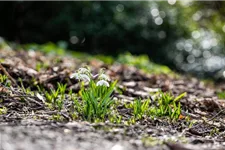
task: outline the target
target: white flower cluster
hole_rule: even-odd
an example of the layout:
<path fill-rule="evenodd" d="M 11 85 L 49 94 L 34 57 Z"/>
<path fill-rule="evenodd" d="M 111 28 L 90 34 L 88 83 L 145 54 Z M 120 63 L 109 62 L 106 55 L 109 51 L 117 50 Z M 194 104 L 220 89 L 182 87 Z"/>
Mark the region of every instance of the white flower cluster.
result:
<path fill-rule="evenodd" d="M 98 81 L 99 80 L 96 85 L 99 86 L 105 86 L 109 87 L 109 85 L 108 81 L 110 81 L 110 78 L 105 74 L 104 73 L 102 70 L 101 73 L 98 77 Z"/>
<path fill-rule="evenodd" d="M 88 68 L 79 68 L 77 72 L 72 74 L 70 77 L 71 78 L 75 78 L 80 81 L 82 80 L 82 81 L 86 82 L 90 82 L 91 79 L 90 78 L 91 72 L 90 74 L 90 69 Z"/>
<path fill-rule="evenodd" d="M 79 68 L 77 72 L 72 74 L 71 74 L 70 78 L 75 78 L 80 81 L 82 80 L 83 81 L 89 83 L 91 81 L 91 77 L 96 77 L 94 76 L 92 76 L 92 75 L 89 68 Z M 103 70 L 101 70 L 99 75 L 96 75 L 98 76 L 98 80 L 96 84 L 96 86 L 104 86 L 109 87 L 109 82 L 107 81 L 111 81 L 110 80 L 109 76 L 106 75 Z"/>
<path fill-rule="evenodd" d="M 98 86 L 105 86 L 109 87 L 109 83 L 107 81 L 103 80 L 99 80 L 96 84 Z"/>

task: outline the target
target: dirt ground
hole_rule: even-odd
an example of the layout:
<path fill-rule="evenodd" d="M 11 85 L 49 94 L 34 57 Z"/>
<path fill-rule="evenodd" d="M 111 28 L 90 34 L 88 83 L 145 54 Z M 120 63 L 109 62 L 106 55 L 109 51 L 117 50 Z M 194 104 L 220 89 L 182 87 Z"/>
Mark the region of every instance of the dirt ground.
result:
<path fill-rule="evenodd" d="M 225 101 L 217 97 L 217 91 L 224 90 L 223 84 L 217 85 L 207 85 L 203 82 L 191 77 L 161 74 L 154 75 L 145 73 L 134 67 L 115 63 L 111 65 L 107 65 L 98 60 L 93 60 L 85 61 L 68 56 L 63 57 L 50 55 L 45 55 L 39 52 L 31 51 L 15 51 L 2 49 L 0 52 L 0 60 L 2 60 L 0 72 L 2 74 L 8 73 L 16 83 L 9 87 L 0 83 L 0 108 L 7 107 L 7 112 L 0 115 L 0 150 L 20 150 L 27 149 L 32 150 L 47 149 L 84 150 L 143 150 L 147 149 L 160 150 L 191 150 L 196 149 L 221 150 L 225 149 Z M 21 89 L 21 81 L 25 88 L 29 88 L 34 91 L 38 91 L 35 85 L 40 85 L 46 89 L 51 88 L 55 88 L 57 82 L 64 83 L 75 92 L 79 92 L 79 87 L 77 81 L 69 78 L 70 74 L 82 65 L 90 65 L 94 73 L 102 67 L 106 68 L 108 75 L 113 79 L 118 79 L 118 87 L 122 89 L 127 88 L 122 94 L 115 91 L 114 96 L 118 101 L 125 102 L 131 102 L 137 97 L 146 98 L 149 92 L 156 91 L 160 89 L 164 92 L 170 92 L 176 96 L 186 91 L 188 95 L 181 99 L 182 113 L 181 118 L 174 122 L 168 121 L 167 119 L 157 118 L 153 119 L 149 118 L 139 121 L 135 124 L 131 125 L 119 124 L 113 124 L 108 122 L 98 123 L 92 123 L 82 120 L 73 120 L 66 110 L 59 113 L 64 117 L 62 121 L 51 120 L 52 114 L 58 114 L 58 112 L 48 109 L 37 95 L 33 96 L 27 95 Z M 129 112 L 122 107 L 117 110 L 126 117 L 129 117 Z M 192 127 L 185 118 L 187 115 L 193 123 Z"/>

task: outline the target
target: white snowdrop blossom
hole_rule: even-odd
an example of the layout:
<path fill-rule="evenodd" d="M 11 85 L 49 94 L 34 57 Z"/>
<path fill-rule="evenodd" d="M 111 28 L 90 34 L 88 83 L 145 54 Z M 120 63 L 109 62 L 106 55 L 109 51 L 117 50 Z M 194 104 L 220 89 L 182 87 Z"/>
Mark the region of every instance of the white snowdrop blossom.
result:
<path fill-rule="evenodd" d="M 79 68 L 78 72 L 81 74 L 90 74 L 90 70 L 86 68 Z"/>
<path fill-rule="evenodd" d="M 109 83 L 107 81 L 103 80 L 99 80 L 96 84 L 98 86 L 105 86 L 109 87 Z"/>
<path fill-rule="evenodd" d="M 78 73 L 74 73 L 70 75 L 70 78 L 75 78 L 79 80 L 80 78 L 80 74 Z"/>
<path fill-rule="evenodd" d="M 79 68 L 77 72 L 72 74 L 71 74 L 70 78 L 75 78 L 80 81 L 81 80 L 85 82 L 90 82 L 91 78 L 89 77 L 91 76 L 90 69 L 88 68 L 81 67 L 83 68 Z"/>
<path fill-rule="evenodd" d="M 80 80 L 82 80 L 86 82 L 90 82 L 90 79 L 88 75 L 84 74 L 80 74 Z"/>
<path fill-rule="evenodd" d="M 101 74 L 101 76 L 100 74 L 98 78 L 101 80 L 110 81 L 109 75 L 108 77 L 106 74 Z"/>
<path fill-rule="evenodd" d="M 84 74 L 77 73 L 73 73 L 70 77 L 71 78 L 76 78 L 78 80 L 82 80 L 86 82 L 90 82 L 90 79 L 88 75 Z"/>

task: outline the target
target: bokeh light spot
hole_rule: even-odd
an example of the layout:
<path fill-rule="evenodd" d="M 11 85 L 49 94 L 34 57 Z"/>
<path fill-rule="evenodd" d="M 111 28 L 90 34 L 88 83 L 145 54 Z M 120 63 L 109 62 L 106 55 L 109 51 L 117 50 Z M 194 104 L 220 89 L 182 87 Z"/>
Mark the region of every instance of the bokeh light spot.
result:
<path fill-rule="evenodd" d="M 93 6 L 93 7 L 97 12 L 100 8 L 102 6 L 98 3 L 94 3 Z"/>
<path fill-rule="evenodd" d="M 211 52 L 206 50 L 206 51 L 203 52 L 203 57 L 206 58 L 210 58 L 211 56 Z"/>
<path fill-rule="evenodd" d="M 170 5 L 174 5 L 176 2 L 176 0 L 168 0 L 168 2 Z"/>
<path fill-rule="evenodd" d="M 148 21 L 147 17 L 141 17 L 140 20 L 140 24 L 145 25 L 149 22 Z"/>
<path fill-rule="evenodd" d="M 164 11 L 160 11 L 159 14 L 161 18 L 165 18 L 166 17 L 166 13 Z"/>
<path fill-rule="evenodd" d="M 195 61 L 195 57 L 193 55 L 189 55 L 187 58 L 188 63 L 194 63 Z"/>
<path fill-rule="evenodd" d="M 186 7 L 188 7 L 192 5 L 193 4 L 193 0 L 182 0 L 180 1 L 181 5 L 182 5 Z"/>
<path fill-rule="evenodd" d="M 120 4 L 119 3 L 116 7 L 116 10 L 119 12 L 123 12 L 124 8 L 124 5 Z"/>
<path fill-rule="evenodd" d="M 166 32 L 164 31 L 160 31 L 159 33 L 158 31 L 158 36 L 160 39 L 164 39 L 166 36 Z"/>
<path fill-rule="evenodd" d="M 211 48 L 211 44 L 209 40 L 203 40 L 201 43 L 203 49 L 210 49 Z"/>
<path fill-rule="evenodd" d="M 185 51 L 190 52 L 192 49 L 192 44 L 188 43 L 185 43 L 184 47 Z"/>
<path fill-rule="evenodd" d="M 195 21 L 199 21 L 201 19 L 202 15 L 203 15 L 201 11 L 197 11 L 192 17 L 193 20 Z"/>
<path fill-rule="evenodd" d="M 225 32 L 225 24 L 222 28 L 223 32 Z"/>
<path fill-rule="evenodd" d="M 70 38 L 70 42 L 73 44 L 77 44 L 79 42 L 79 38 L 76 36 L 71 36 Z"/>
<path fill-rule="evenodd" d="M 161 17 L 157 17 L 156 19 L 155 17 L 155 24 L 157 25 L 161 25 L 163 23 L 163 19 Z"/>
<path fill-rule="evenodd" d="M 183 55 L 182 54 L 178 54 L 177 56 L 176 54 L 175 61 L 178 63 L 183 63 L 184 59 Z"/>
<path fill-rule="evenodd" d="M 202 35 L 198 32 L 200 31 L 194 31 L 192 33 L 192 37 L 195 39 L 197 39 Z"/>
<path fill-rule="evenodd" d="M 176 48 L 179 50 L 183 50 L 183 43 L 182 42 L 178 42 L 177 44 L 176 42 Z"/>
<path fill-rule="evenodd" d="M 201 51 L 197 49 L 194 49 L 192 52 L 192 53 L 195 57 L 199 57 L 201 55 Z"/>
<path fill-rule="evenodd" d="M 225 79 L 225 71 L 223 71 L 223 76 Z"/>
<path fill-rule="evenodd" d="M 159 14 L 159 10 L 156 8 L 152 9 L 151 12 L 152 16 L 157 17 Z"/>

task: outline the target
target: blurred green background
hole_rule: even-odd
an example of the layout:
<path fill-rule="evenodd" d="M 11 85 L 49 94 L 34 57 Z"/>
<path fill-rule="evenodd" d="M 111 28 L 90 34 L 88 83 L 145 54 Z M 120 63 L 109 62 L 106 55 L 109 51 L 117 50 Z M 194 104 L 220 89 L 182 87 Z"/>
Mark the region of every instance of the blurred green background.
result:
<path fill-rule="evenodd" d="M 187 0 L 183 1 L 169 0 L 167 1 L 134 1 L 128 2 L 122 1 L 100 2 L 96 1 L 64 2 L 43 2 L 26 2 L 22 1 L 12 2 L 0 2 L 0 15 L 1 19 L 0 28 L 0 34 L 5 40 L 22 44 L 32 43 L 41 44 L 52 42 L 65 49 L 104 55 L 118 56 L 125 52 L 129 52 L 134 55 L 145 54 L 153 61 L 160 64 L 166 65 L 175 70 L 186 73 L 190 73 L 200 77 L 208 77 L 216 79 L 224 79 L 225 53 L 224 47 L 225 35 L 225 2 L 219 1 L 204 2 Z"/>

